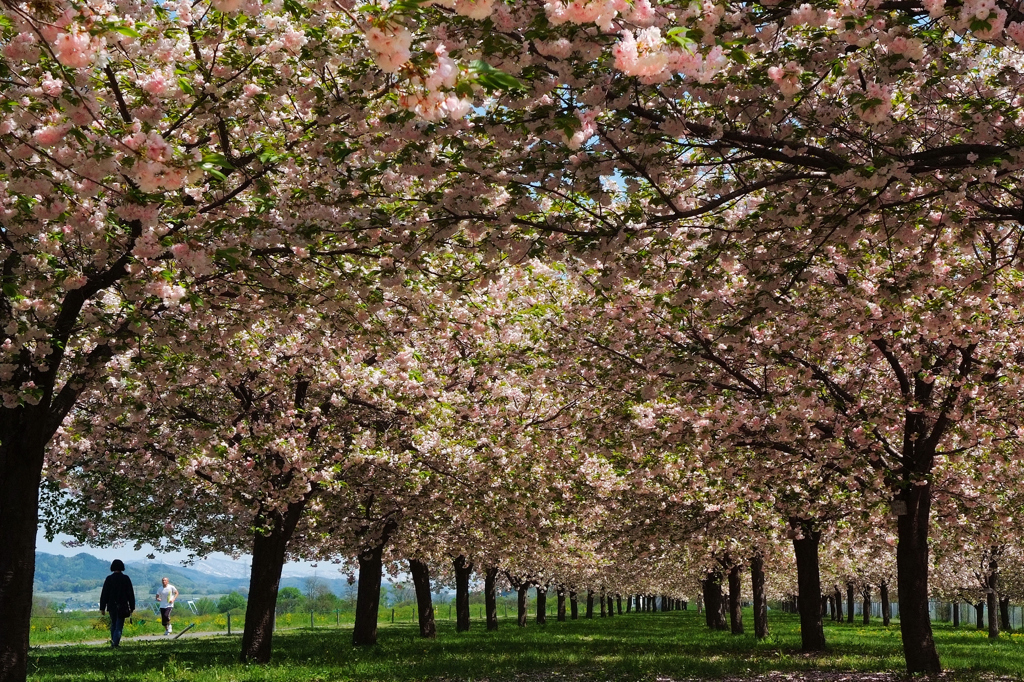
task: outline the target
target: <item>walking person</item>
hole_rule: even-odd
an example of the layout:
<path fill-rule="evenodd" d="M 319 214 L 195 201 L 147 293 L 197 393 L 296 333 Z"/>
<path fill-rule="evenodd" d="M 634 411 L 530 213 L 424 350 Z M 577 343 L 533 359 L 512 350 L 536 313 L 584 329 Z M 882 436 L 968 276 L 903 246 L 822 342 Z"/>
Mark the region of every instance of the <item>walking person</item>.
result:
<path fill-rule="evenodd" d="M 125 565 L 121 560 L 117 559 L 110 564 L 111 573 L 105 580 L 101 591 L 100 602 L 100 609 L 101 615 L 109 610 L 111 635 L 111 645 L 114 649 L 119 647 L 125 621 L 135 609 L 135 593 L 130 577 L 124 573 Z"/>
<path fill-rule="evenodd" d="M 174 603 L 179 593 L 176 587 L 170 584 L 167 577 L 162 577 L 162 587 L 157 591 L 156 596 L 160 609 L 162 624 L 165 628 L 165 635 L 171 635 L 172 629 L 170 618 Z"/>

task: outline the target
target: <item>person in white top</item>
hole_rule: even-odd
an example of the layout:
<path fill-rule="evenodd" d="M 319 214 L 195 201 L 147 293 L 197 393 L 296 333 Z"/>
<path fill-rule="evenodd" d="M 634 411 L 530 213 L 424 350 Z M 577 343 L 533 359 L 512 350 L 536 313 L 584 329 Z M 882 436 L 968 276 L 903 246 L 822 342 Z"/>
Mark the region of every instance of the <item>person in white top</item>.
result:
<path fill-rule="evenodd" d="M 170 635 L 172 631 L 170 619 L 174 603 L 179 593 L 176 587 L 170 584 L 168 577 L 162 577 L 162 587 L 156 592 L 156 599 L 159 603 L 162 623 L 165 628 L 165 635 Z"/>

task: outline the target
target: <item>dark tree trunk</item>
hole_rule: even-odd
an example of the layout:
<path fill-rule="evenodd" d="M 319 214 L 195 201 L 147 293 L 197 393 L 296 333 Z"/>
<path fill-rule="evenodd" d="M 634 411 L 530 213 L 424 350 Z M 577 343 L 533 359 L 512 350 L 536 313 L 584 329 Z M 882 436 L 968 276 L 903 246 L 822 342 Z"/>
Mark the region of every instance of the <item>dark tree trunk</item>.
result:
<path fill-rule="evenodd" d="M 719 630 L 729 629 L 724 616 L 725 602 L 722 591 L 721 578 L 719 574 L 711 572 L 707 574 L 705 579 L 702 583 L 703 592 L 706 610 L 706 623 L 709 628 Z"/>
<path fill-rule="evenodd" d="M 353 636 L 353 644 L 358 646 L 375 644 L 377 639 L 377 629 L 382 571 L 382 554 L 394 527 L 389 525 L 385 530 L 380 541 L 375 546 L 364 550 L 358 555 L 359 569 L 359 576 Z"/>
<path fill-rule="evenodd" d="M 661 595 L 661 612 L 668 612 L 669 610 L 668 599 L 665 595 Z"/>
<path fill-rule="evenodd" d="M 593 590 L 588 589 L 587 596 L 586 608 L 586 612 L 585 617 L 588 619 L 592 619 L 594 616 L 594 594 Z"/>
<path fill-rule="evenodd" d="M 526 627 L 528 618 L 528 613 L 527 609 L 528 597 L 529 583 L 524 583 L 519 586 L 517 590 L 517 623 L 519 627 Z"/>
<path fill-rule="evenodd" d="M 409 563 L 416 596 L 420 637 L 431 639 L 436 638 L 436 627 L 431 595 L 429 566 L 424 562 L 417 559 L 410 559 Z"/>
<path fill-rule="evenodd" d="M 835 600 L 834 595 L 829 595 L 828 598 L 829 612 L 830 620 L 834 622 L 836 619 L 835 604 Z"/>
<path fill-rule="evenodd" d="M 951 605 L 952 617 L 952 623 L 954 628 L 958 628 L 960 624 L 960 605 L 958 601 L 954 601 Z"/>
<path fill-rule="evenodd" d="M 821 590 L 818 550 L 820 541 L 820 532 L 813 528 L 812 523 L 795 518 L 790 520 L 790 526 L 800 534 L 793 541 L 797 567 L 798 589 L 798 602 L 801 624 L 801 649 L 806 652 L 825 650 L 825 639 L 819 601 Z"/>
<path fill-rule="evenodd" d="M 751 573 L 753 604 L 753 613 L 755 638 L 759 640 L 766 639 L 769 633 L 767 613 L 767 603 L 765 587 L 766 579 L 764 571 L 764 561 L 762 556 L 756 554 L 751 560 Z"/>
<path fill-rule="evenodd" d="M 847 582 L 847 623 L 854 623 L 855 607 L 855 594 L 853 582 Z"/>
<path fill-rule="evenodd" d="M 24 405 L 14 409 L 0 408 L 0 546 L 3 550 L 0 554 L 0 682 L 22 682 L 26 679 L 35 560 L 35 544 L 38 527 L 39 490 L 45 450 L 49 437 L 45 428 L 47 398 L 35 406 Z"/>
<path fill-rule="evenodd" d="M 828 612 L 828 604 L 829 600 L 826 595 L 822 595 L 820 599 L 820 605 L 822 619 Z"/>
<path fill-rule="evenodd" d="M 557 621 L 562 622 L 566 621 L 566 592 L 564 586 L 558 586 L 557 591 Z"/>
<path fill-rule="evenodd" d="M 614 602 L 612 595 L 608 594 L 606 597 L 607 610 L 607 614 L 609 618 L 614 617 L 615 613 Z"/>
<path fill-rule="evenodd" d="M 574 591 L 570 591 L 569 595 L 570 607 L 570 617 L 573 621 L 578 619 L 578 594 Z"/>
<path fill-rule="evenodd" d="M 889 591 L 889 587 L 887 582 L 882 582 L 879 586 L 879 590 L 883 623 L 884 626 L 889 626 L 891 621 L 891 607 Z"/>
<path fill-rule="evenodd" d="M 976 629 L 981 630 L 985 629 L 985 615 L 984 617 L 985 602 L 981 601 L 975 605 L 976 615 Z"/>
<path fill-rule="evenodd" d="M 988 612 L 988 637 L 991 639 L 998 639 L 999 635 L 999 615 L 998 594 L 999 572 L 998 563 L 995 557 L 990 560 L 987 581 L 987 592 L 986 596 Z"/>
<path fill-rule="evenodd" d="M 264 664 L 270 662 L 272 651 L 272 639 L 277 596 L 288 543 L 306 505 L 306 499 L 290 504 L 284 515 L 276 514 L 271 517 L 271 527 L 268 533 L 254 533 L 248 600 L 246 608 L 242 640 L 241 661 Z"/>
<path fill-rule="evenodd" d="M 607 616 L 606 611 L 606 598 L 604 593 L 602 592 L 599 597 L 599 614 L 601 618 L 605 618 Z"/>
<path fill-rule="evenodd" d="M 1000 624 L 1001 631 L 1011 632 L 1012 628 L 1010 622 L 1010 601 L 1009 597 L 1001 597 L 999 600 Z"/>
<path fill-rule="evenodd" d="M 862 608 L 862 621 L 864 625 L 870 625 L 871 603 L 871 588 L 870 584 L 865 584 L 862 589 L 862 595 L 863 599 Z"/>
<path fill-rule="evenodd" d="M 536 588 L 536 622 L 540 625 L 546 625 L 546 604 L 547 590 L 546 586 L 542 586 L 538 585 Z"/>
<path fill-rule="evenodd" d="M 627 595 L 626 600 L 626 613 L 631 613 L 633 604 L 634 596 L 632 595 Z"/>
<path fill-rule="evenodd" d="M 496 631 L 498 627 L 497 600 L 496 601 L 497 592 L 496 583 L 497 585 L 498 568 L 495 566 L 488 569 L 485 574 L 485 595 L 486 629 L 489 631 Z"/>
<path fill-rule="evenodd" d="M 833 596 L 836 607 L 836 622 L 842 623 L 844 619 L 842 595 L 837 585 L 834 590 L 834 594 Z"/>
<path fill-rule="evenodd" d="M 741 599 L 741 567 L 737 565 L 729 568 L 728 579 L 728 584 L 729 588 L 728 601 L 730 629 L 732 634 L 737 635 L 744 634 L 744 629 L 742 620 Z"/>
<path fill-rule="evenodd" d="M 459 555 L 453 560 L 456 582 L 456 632 L 469 631 L 470 625 L 469 582 L 474 565 L 463 555 Z"/>
<path fill-rule="evenodd" d="M 616 594 L 616 598 L 615 599 L 616 603 L 616 607 L 618 615 L 623 615 L 622 598 L 620 594 Z"/>
<path fill-rule="evenodd" d="M 901 498 L 906 504 L 907 513 L 897 516 L 898 541 L 897 550 L 897 586 L 901 632 L 908 674 L 936 674 L 942 671 L 930 624 L 928 579 L 929 565 L 928 539 L 931 495 L 930 482 L 923 485 L 908 485 L 901 493 Z"/>

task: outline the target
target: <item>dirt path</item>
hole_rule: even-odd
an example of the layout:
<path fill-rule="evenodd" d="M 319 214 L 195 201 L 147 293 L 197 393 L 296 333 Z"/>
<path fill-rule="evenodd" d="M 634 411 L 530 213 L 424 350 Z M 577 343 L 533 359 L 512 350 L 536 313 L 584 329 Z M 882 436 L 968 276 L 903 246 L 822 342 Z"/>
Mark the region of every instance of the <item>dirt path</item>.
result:
<path fill-rule="evenodd" d="M 36 649 L 73 646 L 109 646 L 110 640 L 108 639 L 96 640 L 54 643 L 34 645 L 29 648 Z M 173 634 L 169 636 L 165 635 L 145 635 L 133 637 L 122 637 L 121 644 L 142 641 L 173 641 L 178 637 Z M 181 634 L 180 639 L 186 639 L 222 635 L 228 635 L 227 631 L 189 631 Z M 240 634 L 240 631 L 236 630 L 231 635 Z"/>

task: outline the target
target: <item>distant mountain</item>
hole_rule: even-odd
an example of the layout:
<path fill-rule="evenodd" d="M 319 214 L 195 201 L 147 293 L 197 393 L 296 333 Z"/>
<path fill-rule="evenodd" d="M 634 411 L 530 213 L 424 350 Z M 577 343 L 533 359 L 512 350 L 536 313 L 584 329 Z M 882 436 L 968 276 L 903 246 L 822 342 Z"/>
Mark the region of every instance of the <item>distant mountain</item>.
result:
<path fill-rule="evenodd" d="M 139 597 L 149 592 L 154 593 L 165 575 L 183 594 L 195 595 L 222 594 L 248 587 L 248 577 L 228 577 L 202 572 L 194 568 L 158 563 L 136 562 L 126 564 L 126 572 L 131 578 Z M 72 557 L 37 553 L 34 588 L 35 592 L 60 592 L 81 593 L 92 592 L 101 587 L 105 578 L 110 573 L 109 562 L 98 559 L 86 553 L 80 553 Z"/>
<path fill-rule="evenodd" d="M 165 576 L 177 587 L 183 598 L 189 599 L 206 595 L 218 595 L 236 591 L 247 593 L 250 567 L 247 561 L 233 561 L 221 559 L 211 559 L 197 562 L 191 567 L 152 562 L 132 562 L 126 564 L 126 572 L 131 578 L 139 600 L 147 599 L 147 594 L 152 595 L 161 584 L 161 578 Z M 72 557 L 37 553 L 34 591 L 38 593 L 67 593 L 82 594 L 81 599 L 91 601 L 96 598 L 105 578 L 110 572 L 108 562 L 82 552 Z M 324 571 L 333 577 L 317 576 L 335 595 L 344 596 L 353 588 L 332 566 Z M 308 570 L 300 567 L 294 571 L 300 575 L 285 573 L 280 587 L 296 587 L 304 591 L 310 575 L 301 573 Z"/>

